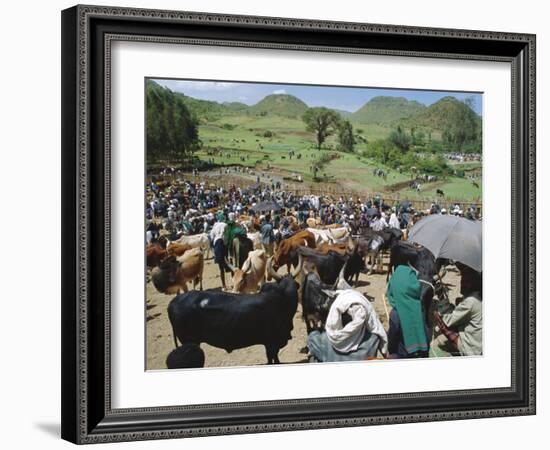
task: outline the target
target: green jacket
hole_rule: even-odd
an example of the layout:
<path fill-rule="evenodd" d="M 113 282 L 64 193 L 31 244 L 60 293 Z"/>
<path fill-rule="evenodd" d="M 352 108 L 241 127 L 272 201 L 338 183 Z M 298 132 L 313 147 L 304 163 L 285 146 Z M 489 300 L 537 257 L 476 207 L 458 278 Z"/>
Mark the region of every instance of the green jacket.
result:
<path fill-rule="evenodd" d="M 386 295 L 390 304 L 397 312 L 400 321 L 403 337 L 404 344 L 408 354 L 429 350 L 429 343 L 426 335 L 426 331 L 420 295 L 421 293 L 421 287 L 415 271 L 408 266 L 398 265 L 389 281 Z"/>
<path fill-rule="evenodd" d="M 233 241 L 234 238 L 238 236 L 242 236 L 246 237 L 246 230 L 241 226 L 233 221 L 228 222 L 224 232 L 223 240 L 226 247 L 229 247 Z"/>

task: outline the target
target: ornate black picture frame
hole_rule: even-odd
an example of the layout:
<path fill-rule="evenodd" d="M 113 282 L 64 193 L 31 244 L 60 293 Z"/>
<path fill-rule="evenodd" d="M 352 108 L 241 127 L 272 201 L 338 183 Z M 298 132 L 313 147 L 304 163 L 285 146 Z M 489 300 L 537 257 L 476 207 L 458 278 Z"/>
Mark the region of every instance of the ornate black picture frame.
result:
<path fill-rule="evenodd" d="M 62 379 L 62 438 L 77 443 L 90 443 L 353 426 L 535 414 L 535 35 L 525 34 L 289 19 L 89 6 L 76 6 L 62 12 Z M 512 386 L 503 388 L 348 397 L 338 397 L 206 405 L 117 409 L 111 408 L 110 297 L 110 44 L 118 40 L 170 43 L 185 42 L 199 44 L 336 52 L 509 62 L 512 68 L 512 191 L 511 195 L 512 245 Z"/>

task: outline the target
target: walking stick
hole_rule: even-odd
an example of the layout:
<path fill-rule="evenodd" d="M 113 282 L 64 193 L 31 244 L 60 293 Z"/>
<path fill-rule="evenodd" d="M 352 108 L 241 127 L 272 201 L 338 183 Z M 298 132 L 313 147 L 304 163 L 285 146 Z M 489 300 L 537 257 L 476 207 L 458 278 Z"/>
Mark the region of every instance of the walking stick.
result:
<path fill-rule="evenodd" d="M 383 295 L 383 303 L 384 307 L 388 322 L 389 324 L 390 319 L 388 310 L 387 305 L 387 298 L 385 292 Z"/>

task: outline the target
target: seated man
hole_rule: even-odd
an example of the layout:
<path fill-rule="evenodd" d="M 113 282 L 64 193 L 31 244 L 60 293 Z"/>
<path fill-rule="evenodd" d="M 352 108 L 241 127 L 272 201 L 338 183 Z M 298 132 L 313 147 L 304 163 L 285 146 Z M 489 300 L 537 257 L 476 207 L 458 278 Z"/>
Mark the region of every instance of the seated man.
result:
<path fill-rule="evenodd" d="M 308 348 L 314 359 L 320 362 L 336 362 L 365 360 L 376 357 L 379 349 L 384 356 L 387 351 L 387 338 L 386 333 L 373 307 L 367 299 L 358 292 L 350 289 L 339 292 L 330 308 L 324 332 L 315 330 L 308 335 Z"/>
<path fill-rule="evenodd" d="M 457 301 L 455 306 L 448 302 L 439 302 L 438 309 L 434 314 L 435 323 L 439 328 L 441 334 L 431 343 L 431 356 L 474 356 L 482 354 L 482 274 L 461 263 L 455 263 L 461 274 L 461 293 L 463 297 Z"/>

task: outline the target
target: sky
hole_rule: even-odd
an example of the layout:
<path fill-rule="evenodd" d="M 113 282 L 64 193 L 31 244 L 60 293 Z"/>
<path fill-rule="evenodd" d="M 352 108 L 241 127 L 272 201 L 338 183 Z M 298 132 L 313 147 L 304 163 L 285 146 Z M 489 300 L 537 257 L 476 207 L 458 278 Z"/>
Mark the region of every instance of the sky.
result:
<path fill-rule="evenodd" d="M 462 101 L 470 96 L 473 100 L 474 110 L 480 115 L 482 110 L 482 94 L 479 93 L 397 89 L 385 89 L 365 87 L 340 87 L 284 84 L 209 81 L 198 81 L 167 79 L 154 79 L 157 83 L 170 89 L 198 99 L 208 100 L 220 102 L 240 102 L 250 105 L 257 103 L 266 96 L 272 94 L 288 94 L 297 97 L 306 103 L 309 107 L 320 106 L 354 112 L 360 108 L 373 97 L 380 96 L 397 96 L 417 101 L 428 106 L 446 96 L 453 96 Z"/>

